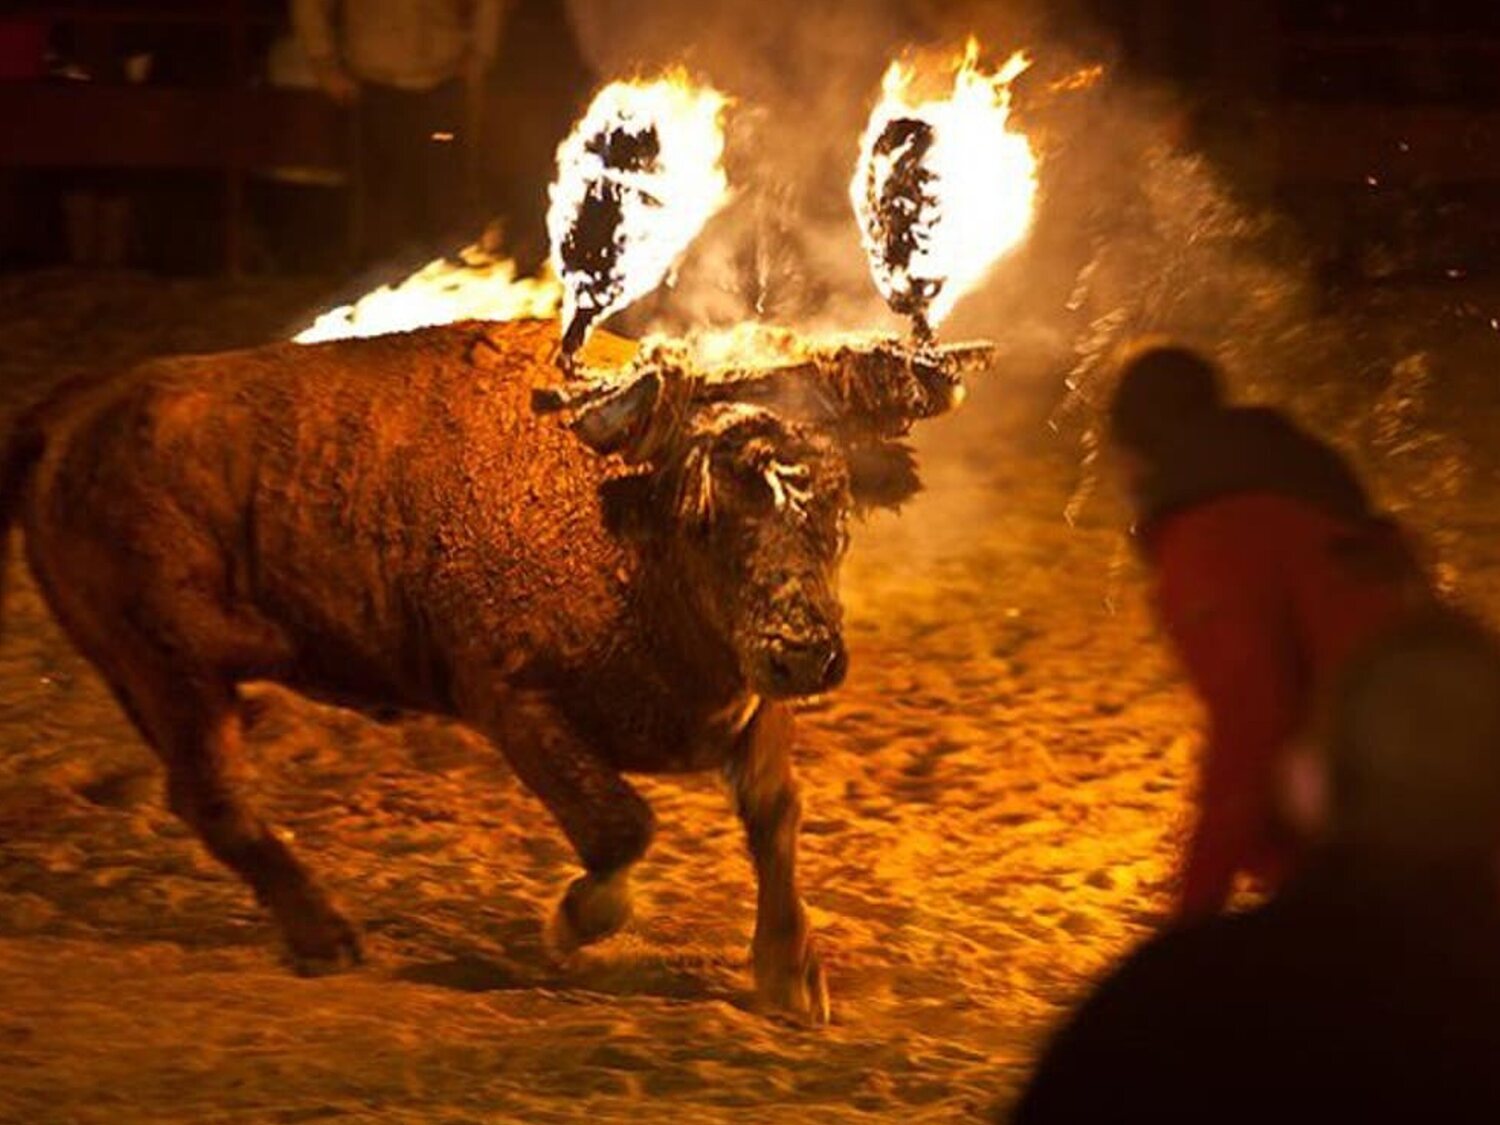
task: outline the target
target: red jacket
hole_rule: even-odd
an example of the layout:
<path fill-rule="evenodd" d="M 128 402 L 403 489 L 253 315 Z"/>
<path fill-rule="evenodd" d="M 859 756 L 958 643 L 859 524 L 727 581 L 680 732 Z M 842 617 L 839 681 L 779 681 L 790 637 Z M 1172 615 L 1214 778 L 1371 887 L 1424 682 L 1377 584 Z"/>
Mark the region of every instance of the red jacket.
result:
<path fill-rule="evenodd" d="M 1215 913 L 1228 898 L 1237 871 L 1248 870 L 1274 883 L 1296 862 L 1296 850 L 1280 823 L 1277 781 L 1283 751 L 1311 715 L 1316 699 L 1354 650 L 1396 619 L 1411 603 L 1411 571 L 1380 563 L 1404 552 L 1385 550 L 1401 541 L 1391 525 L 1337 515 L 1285 491 L 1240 491 L 1212 497 L 1164 513 L 1152 524 L 1146 549 L 1158 573 L 1157 609 L 1207 712 L 1209 729 L 1198 793 L 1198 820 L 1184 859 L 1178 911 L 1183 917 Z"/>

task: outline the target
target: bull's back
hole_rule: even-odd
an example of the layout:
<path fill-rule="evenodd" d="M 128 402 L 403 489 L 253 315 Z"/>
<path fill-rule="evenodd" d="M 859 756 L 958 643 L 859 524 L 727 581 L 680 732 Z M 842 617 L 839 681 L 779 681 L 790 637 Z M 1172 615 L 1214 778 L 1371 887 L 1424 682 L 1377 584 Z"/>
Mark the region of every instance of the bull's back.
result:
<path fill-rule="evenodd" d="M 259 623 L 279 630 L 295 664 L 347 671 L 352 684 L 442 694 L 455 661 L 476 647 L 525 660 L 540 650 L 588 647 L 623 561 L 620 548 L 603 529 L 597 489 L 609 469 L 553 419 L 536 417 L 529 404 L 532 387 L 551 380 L 555 327 L 542 321 L 498 325 L 457 325 L 398 336 L 309 346 L 282 344 L 236 353 L 158 361 L 90 389 L 54 411 L 48 452 L 37 476 L 35 514 L 39 539 L 94 555 L 81 570 L 110 597 L 135 596 L 151 612 L 172 613 L 186 591 L 248 609 Z"/>
<path fill-rule="evenodd" d="M 294 419 L 294 432 L 262 449 L 250 508 L 255 514 L 257 553 L 267 561 L 257 585 L 283 618 L 312 616 L 311 633 L 369 638 L 406 659 L 467 659 L 493 653 L 515 660 L 586 648 L 595 642 L 626 558 L 604 527 L 598 490 L 610 469 L 553 418 L 537 416 L 531 408 L 531 389 L 558 378 L 550 362 L 557 340 L 551 322 L 518 322 L 478 329 L 463 326 L 314 348 L 299 365 L 332 361 L 335 369 L 316 398 L 306 396 L 307 366 L 278 380 L 276 414 Z M 442 680 L 446 670 L 414 669 Z"/>

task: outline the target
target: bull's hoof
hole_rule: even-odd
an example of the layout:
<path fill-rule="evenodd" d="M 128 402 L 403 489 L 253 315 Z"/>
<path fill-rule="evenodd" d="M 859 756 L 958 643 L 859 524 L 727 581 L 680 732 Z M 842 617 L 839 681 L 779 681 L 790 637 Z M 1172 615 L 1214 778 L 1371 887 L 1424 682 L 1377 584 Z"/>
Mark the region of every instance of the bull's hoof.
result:
<path fill-rule="evenodd" d="M 324 976 L 348 970 L 363 962 L 363 952 L 359 933 L 349 921 L 329 906 L 315 912 L 301 913 L 291 918 L 282 918 L 282 930 L 287 949 L 287 957 L 293 969 L 299 976 L 308 977 Z"/>
<path fill-rule="evenodd" d="M 630 921 L 632 909 L 627 870 L 602 878 L 587 874 L 572 881 L 553 915 L 546 932 L 546 945 L 555 959 L 564 960 L 584 946 L 598 942 L 620 931 Z"/>
<path fill-rule="evenodd" d="M 819 956 L 810 939 L 804 939 L 797 948 L 756 949 L 753 954 L 757 1005 L 763 1012 L 786 1016 L 811 1025 L 822 1026 L 831 1022 L 831 1011 L 826 976 Z"/>

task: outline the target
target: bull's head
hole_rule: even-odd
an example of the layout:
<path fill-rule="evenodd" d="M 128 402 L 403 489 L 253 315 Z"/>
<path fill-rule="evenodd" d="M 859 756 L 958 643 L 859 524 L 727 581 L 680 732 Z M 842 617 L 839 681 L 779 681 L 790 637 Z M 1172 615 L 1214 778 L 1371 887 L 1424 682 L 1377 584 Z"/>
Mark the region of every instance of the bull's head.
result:
<path fill-rule="evenodd" d="M 899 441 L 913 418 L 933 414 L 955 402 L 956 378 L 947 375 L 923 390 L 908 364 L 861 367 L 847 350 L 834 359 L 768 372 L 708 380 L 688 375 L 677 365 L 639 361 L 627 379 L 540 393 L 538 407 L 572 411 L 572 428 L 592 449 L 643 467 L 642 473 L 612 484 L 629 486 L 648 533 L 656 536 L 686 599 L 732 651 L 743 675 L 757 693 L 776 698 L 814 694 L 838 686 L 847 668 L 837 587 L 851 513 L 879 506 L 898 506 L 919 488 L 910 449 Z"/>

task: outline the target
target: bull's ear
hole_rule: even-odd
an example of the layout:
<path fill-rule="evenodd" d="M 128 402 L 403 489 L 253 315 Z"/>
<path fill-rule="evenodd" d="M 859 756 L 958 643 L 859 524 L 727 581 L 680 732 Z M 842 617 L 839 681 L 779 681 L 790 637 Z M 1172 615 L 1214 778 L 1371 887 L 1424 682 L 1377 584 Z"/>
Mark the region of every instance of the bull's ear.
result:
<path fill-rule="evenodd" d="M 906 444 L 891 442 L 876 442 L 851 446 L 846 454 L 849 468 L 851 496 L 856 509 L 863 510 L 879 507 L 898 508 L 922 489 L 914 450 Z"/>
<path fill-rule="evenodd" d="M 621 453 L 628 461 L 638 461 L 642 459 L 654 412 L 661 397 L 663 386 L 661 376 L 653 371 L 647 371 L 627 384 L 578 408 L 570 427 L 591 448 L 600 454 Z"/>

